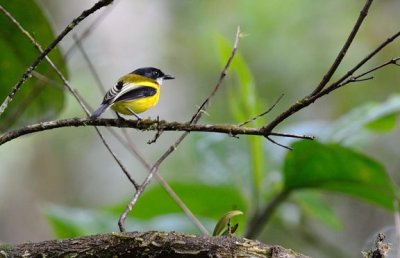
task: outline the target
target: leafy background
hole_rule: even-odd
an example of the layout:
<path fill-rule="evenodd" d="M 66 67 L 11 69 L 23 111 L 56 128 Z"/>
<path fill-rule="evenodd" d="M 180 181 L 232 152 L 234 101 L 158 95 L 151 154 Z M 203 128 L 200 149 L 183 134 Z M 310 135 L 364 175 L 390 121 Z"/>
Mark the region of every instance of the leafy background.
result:
<path fill-rule="evenodd" d="M 293 142 L 286 139 L 275 139 L 294 148 L 291 153 L 258 137 L 232 138 L 224 135 L 192 134 L 161 168 L 161 173 L 211 232 L 218 219 L 228 210 L 243 210 L 246 216 L 238 217 L 240 235 L 245 232 L 249 215 L 263 207 L 281 191 L 290 191 L 290 195 L 279 207 L 259 237 L 264 242 L 282 245 L 316 257 L 358 257 L 364 246 L 378 232 L 393 226 L 392 203 L 397 191 L 399 160 L 397 115 L 399 111 L 398 83 L 400 75 L 398 68 L 391 67 L 375 74 L 374 80 L 351 85 L 318 101 L 283 124 L 279 131 L 316 135 L 318 141 Z M 176 76 L 176 80 L 164 84 L 159 105 L 144 115 L 171 120 L 186 121 L 212 88 L 231 48 L 236 26 L 240 25 L 245 36 L 241 40 L 238 54 L 220 92 L 212 102 L 204 122 L 223 123 L 238 123 L 266 110 L 283 92 L 285 97 L 270 114 L 250 126 L 259 126 L 311 91 L 329 66 L 348 34 L 361 7 L 361 3 L 344 1 L 287 1 L 283 2 L 247 1 L 190 2 L 173 0 L 137 2 L 121 0 L 84 22 L 75 32 L 79 35 L 97 19 L 101 19 L 82 44 L 107 88 L 122 74 L 141 66 L 153 65 Z M 118 230 L 116 220 L 131 193 L 132 188 L 110 156 L 101 145 L 92 128 L 70 128 L 36 134 L 10 142 L 0 148 L 0 240 L 8 242 L 32 241 Z M 18 1 L 1 1 L 44 46 L 49 43 L 54 34 L 62 30 L 70 20 L 95 2 L 70 1 L 66 2 L 47 1 L 29 2 L 30 8 L 19 8 Z M 128 222 L 129 230 L 174 230 L 199 233 L 157 184 L 153 183 L 138 204 Z M 398 28 L 396 17 L 400 5 L 398 1 L 375 2 L 357 39 L 335 76 L 339 76 Z M 23 87 L 28 92 L 43 83 L 40 93 L 13 126 L 54 118 L 85 116 L 73 99 L 51 83 L 33 79 Z M 17 66 L 1 70 L 0 80 L 2 84 L 0 96 L 4 97 L 27 65 L 31 63 L 37 54 L 27 41 L 17 33 L 2 34 L 15 28 L 0 14 L 0 36 L 0 65 L 12 64 Z M 103 96 L 78 49 L 70 50 L 74 42 L 71 36 L 60 44 L 71 83 L 94 108 Z M 178 134 L 164 134 L 155 145 L 145 144 L 154 134 L 128 131 L 136 146 L 150 162 L 155 160 Z M 134 176 L 142 179 L 147 171 L 104 129 L 114 148 Z M 399 55 L 399 44 L 395 43 L 370 62 L 368 68 Z M 52 79 L 57 80 L 43 63 L 39 71 Z M 20 107 L 22 99 L 11 103 L 16 108 Z M 62 60 L 59 52 L 51 58 Z M 24 55 L 11 55 L 18 50 Z"/>

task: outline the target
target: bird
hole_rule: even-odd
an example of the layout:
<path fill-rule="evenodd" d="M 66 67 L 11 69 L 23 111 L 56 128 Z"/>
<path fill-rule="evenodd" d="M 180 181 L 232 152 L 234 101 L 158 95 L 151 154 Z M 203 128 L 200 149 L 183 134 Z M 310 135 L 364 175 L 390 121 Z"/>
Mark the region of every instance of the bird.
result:
<path fill-rule="evenodd" d="M 119 114 L 135 116 L 139 121 L 141 118 L 138 114 L 147 110 L 157 104 L 160 96 L 160 87 L 164 80 L 176 79 L 173 76 L 163 73 L 160 69 L 152 67 L 143 67 L 137 69 L 132 72 L 121 77 L 118 81 L 105 95 L 100 107 L 91 114 L 90 119 L 96 119 L 109 108 L 113 109 L 116 113 L 118 118 L 123 119 Z"/>

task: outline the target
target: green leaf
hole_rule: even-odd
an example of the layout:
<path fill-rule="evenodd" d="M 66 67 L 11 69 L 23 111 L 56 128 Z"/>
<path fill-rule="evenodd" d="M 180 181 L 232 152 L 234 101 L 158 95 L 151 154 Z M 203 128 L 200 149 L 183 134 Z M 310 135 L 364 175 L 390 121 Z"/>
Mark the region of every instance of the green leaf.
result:
<path fill-rule="evenodd" d="M 322 138 L 327 138 L 336 142 L 338 142 L 349 137 L 359 136 L 363 129 L 366 129 L 372 132 L 379 133 L 388 132 L 392 130 L 396 127 L 396 118 L 400 111 L 400 95 L 390 96 L 390 98 L 382 103 L 372 102 L 357 107 L 346 114 L 339 119 L 328 129 L 323 132 Z"/>
<path fill-rule="evenodd" d="M 220 215 L 228 210 L 237 209 L 246 210 L 245 201 L 239 190 L 230 186 L 213 186 L 201 184 L 185 183 L 170 183 L 171 186 L 195 215 L 215 219 L 219 219 Z M 158 185 L 147 190 L 138 201 L 134 208 L 131 216 L 136 218 L 145 219 L 150 219 L 156 216 L 174 213 L 182 213 L 181 209 L 178 206 L 168 195 L 162 187 Z M 105 209 L 118 215 L 124 210 L 128 202 L 126 201 L 119 205 L 113 206 Z"/>
<path fill-rule="evenodd" d="M 15 96 L 14 100 L 10 103 L 4 114 L 0 118 L 0 131 L 5 131 L 8 127 L 36 122 L 41 120 L 54 118 L 60 112 L 63 107 L 64 101 L 64 93 L 61 87 L 50 84 L 49 82 L 40 80 L 33 77 L 28 79 Z M 39 54 L 32 44 L 2 12 L 0 14 L 0 102 L 4 100 L 27 67 L 32 64 Z M 54 36 L 50 24 L 38 6 L 34 1 L 15 0 L 11 1 L 0 0 L 3 7 L 11 13 L 21 24 L 26 30 L 30 32 L 41 45 L 45 47 L 53 40 Z M 37 71 L 51 80 L 58 80 L 57 75 L 44 60 L 39 66 Z M 50 55 L 51 59 L 61 70 L 65 74 L 65 64 L 59 50 L 55 48 Z"/>
<path fill-rule="evenodd" d="M 322 144 L 316 141 L 311 141 L 306 140 L 297 142 L 293 145 L 294 151 L 288 153 L 285 160 L 284 167 L 284 186 L 288 191 L 307 188 L 313 188 L 344 193 L 379 205 L 389 209 L 392 208 L 395 195 L 394 186 L 382 165 L 376 161 L 364 155 L 347 148 L 334 144 Z"/>
<path fill-rule="evenodd" d="M 58 238 L 65 238 L 76 237 L 84 235 L 103 233 L 112 231 L 117 229 L 117 217 L 103 212 L 94 210 L 68 207 L 50 204 L 46 204 L 41 210 L 48 220 L 50 224 L 54 234 Z"/>
<path fill-rule="evenodd" d="M 397 120 L 397 114 L 390 114 L 383 116 L 374 120 L 370 122 L 365 125 L 365 128 L 371 131 L 378 132 L 389 132 L 396 128 Z"/>
<path fill-rule="evenodd" d="M 305 191 L 301 191 L 296 193 L 295 198 L 296 201 L 305 214 L 318 220 L 325 224 L 331 228 L 337 230 L 343 229 L 343 226 L 340 220 L 336 215 L 329 205 L 321 198 L 320 194 L 316 192 Z"/>
<path fill-rule="evenodd" d="M 240 215 L 243 215 L 243 212 L 239 210 L 234 210 L 226 213 L 219 219 L 215 227 L 213 232 L 213 236 L 217 236 L 221 234 L 223 229 L 227 226 L 231 219 Z"/>

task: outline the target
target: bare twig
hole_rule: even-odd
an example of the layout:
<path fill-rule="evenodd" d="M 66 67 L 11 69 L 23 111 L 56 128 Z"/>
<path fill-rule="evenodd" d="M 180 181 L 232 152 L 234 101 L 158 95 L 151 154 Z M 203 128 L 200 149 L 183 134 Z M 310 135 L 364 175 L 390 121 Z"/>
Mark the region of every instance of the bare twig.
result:
<path fill-rule="evenodd" d="M 293 150 L 291 147 L 287 146 L 277 142 L 278 141 L 276 141 L 272 139 L 268 136 L 265 137 L 265 138 L 272 143 L 276 145 L 291 151 L 292 150 Z"/>
<path fill-rule="evenodd" d="M 320 92 L 327 84 L 330 80 L 342 61 L 346 54 L 362 24 L 364 20 L 368 13 L 368 11 L 373 1 L 374 0 L 367 0 L 364 6 L 360 12 L 359 16 L 349 36 L 348 36 L 346 41 L 339 53 L 334 62 L 319 84 L 311 94 L 312 95 L 314 95 Z"/>
<path fill-rule="evenodd" d="M 152 178 L 157 172 L 161 164 L 177 147 L 186 137 L 191 131 L 187 131 L 180 136 L 155 163 L 150 170 L 149 174 L 141 185 L 138 191 L 134 195 L 130 201 L 127 207 L 121 215 L 118 224 L 121 232 L 125 232 L 125 221 L 128 214 L 132 210 L 138 199 L 141 195 L 147 186 L 150 182 Z M 193 116 L 189 123 L 190 125 L 194 125 L 198 122 L 201 117 L 203 113 L 207 108 L 211 99 L 214 97 L 227 73 L 227 71 L 231 63 L 236 52 L 240 36 L 240 28 L 238 27 L 236 35 L 235 40 L 234 46 L 230 56 L 223 70 L 220 75 L 219 80 L 210 94 L 202 104 L 197 111 Z"/>
<path fill-rule="evenodd" d="M 279 102 L 282 98 L 283 98 L 284 94 L 280 95 L 279 97 L 275 102 L 269 109 L 262 113 L 246 121 L 239 124 L 238 126 L 241 127 L 247 124 L 257 120 L 259 118 L 269 113 Z"/>
<path fill-rule="evenodd" d="M 373 77 L 361 78 L 383 68 L 389 65 L 394 65 L 399 66 L 398 60 L 399 62 L 400 58 L 400 57 L 396 57 L 382 64 L 372 68 L 358 75 L 354 76 L 351 77 L 338 85 L 338 87 L 341 87 L 347 84 L 352 82 L 356 82 L 368 80 L 373 79 Z"/>
<path fill-rule="evenodd" d="M 2 115 L 9 104 L 13 99 L 15 95 L 25 81 L 28 79 L 32 72 L 41 62 L 48 54 L 48 53 L 54 49 L 63 38 L 83 20 L 93 13 L 102 8 L 112 3 L 114 0 L 100 0 L 90 8 L 82 12 L 82 14 L 76 18 L 56 37 L 44 51 L 43 50 L 37 59 L 27 68 L 18 81 L 14 86 L 8 95 L 2 103 L 0 107 L 0 116 Z M 7 15 L 8 12 L 4 9 L 2 5 L 0 5 L 0 10 Z"/>

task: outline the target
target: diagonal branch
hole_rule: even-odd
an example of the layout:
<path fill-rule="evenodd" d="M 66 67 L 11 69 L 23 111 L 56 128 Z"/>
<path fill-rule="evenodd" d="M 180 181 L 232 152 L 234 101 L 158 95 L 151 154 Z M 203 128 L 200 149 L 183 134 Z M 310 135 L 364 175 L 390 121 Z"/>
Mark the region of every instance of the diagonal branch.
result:
<path fill-rule="evenodd" d="M 310 95 L 314 95 L 320 92 L 326 85 L 330 80 L 340 64 L 345 56 L 355 37 L 364 20 L 368 13 L 368 11 L 373 1 L 374 0 L 367 0 L 363 8 L 360 12 L 359 16 L 351 32 L 342 48 L 339 53 L 334 62 L 319 84 L 316 88 Z"/>
<path fill-rule="evenodd" d="M 36 68 L 45 58 L 49 53 L 49 52 L 53 50 L 63 38 L 83 20 L 98 10 L 112 3 L 114 0 L 100 0 L 90 8 L 82 12 L 82 14 L 74 19 L 50 44 L 47 48 L 43 50 L 39 56 L 34 61 L 25 71 L 2 103 L 0 107 L 0 116 L 2 115 L 24 82 L 29 78 L 32 73 Z M 5 10 L 1 4 L 0 6 L 0 10 L 4 12 Z"/>

